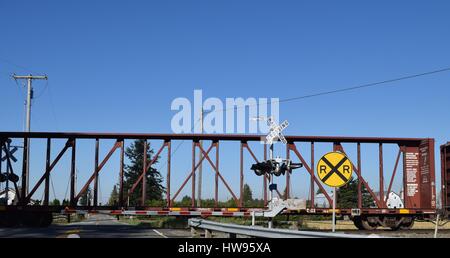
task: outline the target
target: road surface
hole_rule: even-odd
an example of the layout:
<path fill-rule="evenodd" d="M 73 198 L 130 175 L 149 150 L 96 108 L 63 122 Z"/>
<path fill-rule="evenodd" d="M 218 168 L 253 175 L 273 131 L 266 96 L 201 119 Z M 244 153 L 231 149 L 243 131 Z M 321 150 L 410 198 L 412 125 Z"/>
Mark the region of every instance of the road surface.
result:
<path fill-rule="evenodd" d="M 144 228 L 118 221 L 115 217 L 104 215 L 92 215 L 84 221 L 62 225 L 52 225 L 47 228 L 0 228 L 0 237 L 15 238 L 170 238 L 191 237 L 189 230 L 175 229 L 158 229 Z"/>
<path fill-rule="evenodd" d="M 191 238 L 190 230 L 186 229 L 165 229 L 147 228 L 129 224 L 119 221 L 113 216 L 97 214 L 99 215 L 91 215 L 85 221 L 67 224 L 54 224 L 47 228 L 0 228 L 0 238 Z M 374 234 L 384 237 L 402 237 L 425 238 L 433 237 L 435 230 L 427 229 L 418 229 L 414 230 L 403 230 L 397 231 L 383 230 L 369 231 L 347 230 L 342 230 L 338 231 L 353 234 L 369 235 Z M 450 229 L 441 229 L 438 233 L 438 237 L 450 237 Z M 227 237 L 227 235 L 215 232 L 215 237 Z M 327 230 L 318 230 L 322 232 Z"/>

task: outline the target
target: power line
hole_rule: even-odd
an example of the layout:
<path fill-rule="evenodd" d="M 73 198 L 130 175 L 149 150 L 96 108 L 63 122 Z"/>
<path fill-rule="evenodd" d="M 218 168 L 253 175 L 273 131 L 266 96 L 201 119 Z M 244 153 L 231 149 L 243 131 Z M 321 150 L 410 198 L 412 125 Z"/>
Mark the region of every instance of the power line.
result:
<path fill-rule="evenodd" d="M 263 104 L 269 104 L 277 102 L 280 103 L 295 101 L 303 99 L 321 96 L 326 95 L 355 90 L 372 87 L 381 85 L 415 78 L 445 72 L 450 71 L 450 67 L 446 67 L 441 69 L 415 74 L 399 77 L 391 79 L 359 85 L 355 86 L 337 89 L 329 91 L 325 91 L 312 94 L 305 95 L 294 97 L 287 98 L 276 101 L 270 101 Z M 255 106 L 259 106 L 262 104 L 258 103 L 257 104 L 240 106 L 235 106 L 232 108 L 228 108 L 209 111 L 212 112 L 225 111 L 233 109 L 235 110 L 247 107 Z"/>
<path fill-rule="evenodd" d="M 98 176 L 98 193 L 100 201 L 100 204 L 103 204 L 104 203 L 102 199 L 101 185 L 100 182 L 100 176 Z"/>
<path fill-rule="evenodd" d="M 51 175 L 49 175 L 52 188 L 54 196 L 54 199 L 57 199 L 56 191 L 55 190 L 53 181 Z"/>
<path fill-rule="evenodd" d="M 325 91 L 312 94 L 288 98 L 279 100 L 278 103 L 281 103 L 295 101 L 303 99 L 315 97 L 332 94 L 360 89 L 367 88 L 399 81 L 411 79 L 424 76 L 450 71 L 450 67 L 440 69 L 416 74 L 414 74 L 385 80 L 376 82 L 370 83 L 349 87 L 329 91 Z M 259 103 L 255 105 L 237 106 L 232 107 L 234 108 L 228 108 L 209 111 L 211 112 L 209 113 L 228 110 L 232 109 L 236 110 L 248 106 L 259 106 Z M 174 155 L 184 142 L 186 140 L 182 140 L 176 147 L 170 156 L 171 157 Z M 199 118 L 194 124 L 191 129 L 195 128 L 195 127 L 200 120 Z M 271 101 L 264 104 L 271 104 L 277 101 Z M 159 169 L 162 169 L 166 165 L 162 165 Z"/>
<path fill-rule="evenodd" d="M 32 93 L 36 96 L 33 96 L 33 100 L 40 98 L 46 91 L 47 90 L 49 81 L 47 79 L 46 82 L 44 86 L 40 91 L 40 92 L 36 94 L 37 93 Z"/>
<path fill-rule="evenodd" d="M 69 176 L 67 184 L 66 189 L 63 200 L 67 200 L 66 199 L 68 192 L 71 179 Z"/>
<path fill-rule="evenodd" d="M 4 63 L 8 64 L 17 68 L 19 68 L 23 70 L 24 71 L 32 73 L 36 73 L 36 71 L 34 71 L 28 67 L 21 65 L 15 63 L 3 58 L 0 58 L 0 61 Z"/>
<path fill-rule="evenodd" d="M 185 141 L 186 140 L 182 140 L 174 149 L 171 154 L 170 152 L 169 155 L 172 158 L 181 146 Z M 159 171 L 164 168 L 166 167 L 167 163 L 165 162 L 163 163 L 162 163 L 160 167 L 156 170 Z M 200 122 L 200 119 L 198 119 L 191 128 L 191 130 L 193 130 L 197 124 L 198 123 Z"/>
<path fill-rule="evenodd" d="M 51 90 L 51 86 L 48 86 L 48 90 L 49 102 L 51 110 L 52 116 L 54 120 L 57 130 L 59 130 L 59 125 L 56 115 L 55 110 L 55 106 L 54 104 L 52 95 Z"/>
<path fill-rule="evenodd" d="M 343 88 L 329 91 L 321 92 L 313 94 L 300 96 L 296 97 L 288 98 L 280 100 L 279 103 L 284 102 L 294 101 L 296 100 L 314 97 L 320 96 L 337 93 L 355 90 L 365 88 L 376 86 L 378 85 L 390 83 L 405 80 L 415 78 L 428 75 L 450 71 L 450 67 L 449 67 L 441 69 L 427 72 L 416 74 L 401 77 L 382 81 L 365 84 L 360 85 L 351 87 Z"/>

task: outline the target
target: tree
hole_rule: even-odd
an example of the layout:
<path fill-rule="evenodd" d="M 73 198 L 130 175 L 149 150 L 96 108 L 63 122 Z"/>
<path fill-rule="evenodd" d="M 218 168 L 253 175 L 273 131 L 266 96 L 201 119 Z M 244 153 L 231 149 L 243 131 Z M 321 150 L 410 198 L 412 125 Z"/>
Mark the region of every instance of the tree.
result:
<path fill-rule="evenodd" d="M 90 205 L 90 201 L 92 198 L 92 192 L 90 187 L 88 187 L 86 191 L 81 195 L 80 200 L 80 205 L 85 206 L 86 206 Z"/>
<path fill-rule="evenodd" d="M 50 205 L 57 206 L 61 205 L 60 201 L 59 200 L 55 198 L 50 204 Z"/>
<path fill-rule="evenodd" d="M 108 201 L 108 205 L 111 206 L 116 206 L 118 203 L 119 197 L 118 188 L 117 190 L 117 185 L 114 185 Z"/>
<path fill-rule="evenodd" d="M 135 141 L 126 149 L 125 154 L 130 161 L 130 165 L 125 165 L 124 170 L 124 175 L 125 177 L 124 182 L 125 196 L 130 191 L 134 183 L 137 181 L 143 170 L 144 146 L 145 140 L 140 139 Z M 160 172 L 150 166 L 145 175 L 146 177 L 146 195 L 149 200 L 162 200 L 162 194 L 166 191 L 162 185 L 162 178 Z M 140 205 L 142 198 L 142 180 L 137 186 L 129 197 L 129 201 L 130 205 Z M 147 160 L 147 164 L 149 164 L 155 151 L 150 148 L 147 142 L 147 151 L 146 156 Z M 157 163 L 157 160 L 153 163 L 153 164 Z"/>
<path fill-rule="evenodd" d="M 251 205 L 253 201 L 252 191 L 249 185 L 248 184 L 244 184 L 243 191 L 243 200 L 244 206 L 251 206 Z"/>
<path fill-rule="evenodd" d="M 183 196 L 182 200 L 181 198 L 180 206 L 184 207 L 188 207 L 192 205 L 192 198 L 186 195 L 184 196 Z"/>
<path fill-rule="evenodd" d="M 340 187 L 337 191 L 337 207 L 342 208 L 353 208 L 357 207 L 358 203 L 358 179 L 354 179 L 353 176 L 348 183 L 344 186 Z M 362 198 L 362 207 L 370 207 L 374 202 L 374 200 L 370 194 L 364 184 L 361 188 Z"/>

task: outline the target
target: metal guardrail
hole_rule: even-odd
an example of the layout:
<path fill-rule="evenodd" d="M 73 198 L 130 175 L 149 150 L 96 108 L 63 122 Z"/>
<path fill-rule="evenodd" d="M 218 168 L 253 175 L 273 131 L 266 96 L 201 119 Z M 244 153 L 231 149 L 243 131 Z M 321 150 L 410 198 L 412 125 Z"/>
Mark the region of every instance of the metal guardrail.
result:
<path fill-rule="evenodd" d="M 376 237 L 380 236 L 371 235 L 369 236 L 353 234 L 335 233 L 322 232 L 306 231 L 302 231 L 282 229 L 271 229 L 258 226 L 247 226 L 232 224 L 225 223 L 221 223 L 200 219 L 195 218 L 191 218 L 189 221 L 189 226 L 195 229 L 199 228 L 201 229 L 205 229 L 205 237 L 210 237 L 212 231 L 216 231 L 230 234 L 230 237 L 238 235 L 242 235 L 261 238 L 357 238 Z"/>

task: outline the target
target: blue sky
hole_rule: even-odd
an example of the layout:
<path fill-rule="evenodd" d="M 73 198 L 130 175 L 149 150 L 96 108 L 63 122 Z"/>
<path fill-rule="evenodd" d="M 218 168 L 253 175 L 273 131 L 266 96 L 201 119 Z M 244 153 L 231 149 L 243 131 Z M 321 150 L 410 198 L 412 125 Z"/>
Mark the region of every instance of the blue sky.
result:
<path fill-rule="evenodd" d="M 450 66 L 450 22 L 448 1 L 371 1 L 225 1 L 81 1 L 71 2 L 51 1 L 3 1 L 0 5 L 0 75 L 1 99 L 0 103 L 1 131 L 21 131 L 23 127 L 24 107 L 24 90 L 7 76 L 13 73 L 46 73 L 50 81 L 34 83 L 36 99 L 33 104 L 32 131 L 130 132 L 170 132 L 170 121 L 174 113 L 170 108 L 171 101 L 178 97 L 193 98 L 193 89 L 203 89 L 203 97 L 278 97 L 283 99 L 430 71 Z M 361 90 L 284 103 L 280 107 L 281 119 L 289 119 L 290 125 L 285 132 L 289 135 L 328 135 L 406 137 L 431 137 L 436 139 L 436 147 L 449 140 L 448 102 L 450 73 L 442 73 Z M 80 182 L 91 173 L 93 164 L 88 153 L 94 146 L 86 144 L 86 152 L 80 150 L 79 156 L 90 159 L 79 164 Z M 56 195 L 62 198 L 67 185 L 66 166 L 62 165 L 60 175 L 54 177 Z M 104 200 L 118 176 L 111 164 L 112 175 L 102 178 Z M 303 196 L 309 189 L 302 174 L 295 181 L 298 196 Z M 237 177 L 232 166 L 222 161 L 224 173 L 229 178 Z M 181 171 L 174 184 L 179 185 L 188 171 L 175 162 L 173 166 Z M 32 165 L 34 177 L 40 175 L 43 162 L 37 160 Z M 184 159 L 190 148 L 185 143 L 177 155 Z M 249 176 L 249 182 L 255 184 L 255 193 L 261 192 L 256 179 Z M 376 172 L 366 175 L 376 185 Z M 232 152 L 221 152 L 231 160 Z"/>

